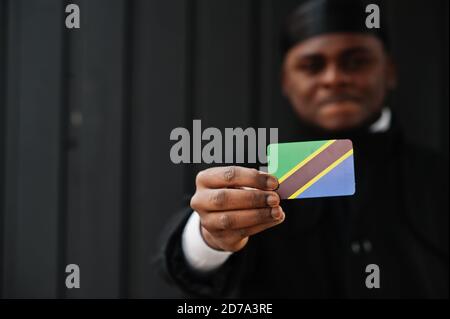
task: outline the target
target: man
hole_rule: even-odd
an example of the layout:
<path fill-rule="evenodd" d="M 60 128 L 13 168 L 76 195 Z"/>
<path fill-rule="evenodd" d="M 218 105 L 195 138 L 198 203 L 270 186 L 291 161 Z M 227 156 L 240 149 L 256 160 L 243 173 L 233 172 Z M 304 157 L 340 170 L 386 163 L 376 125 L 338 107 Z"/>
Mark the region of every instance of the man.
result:
<path fill-rule="evenodd" d="M 304 3 L 288 20 L 285 33 L 282 89 L 299 117 L 298 140 L 349 138 L 354 143 L 356 179 L 356 192 L 354 196 L 281 201 L 276 192 L 278 181 L 268 174 L 244 167 L 225 167 L 211 168 L 199 173 L 196 179 L 196 191 L 190 200 L 190 207 L 180 214 L 168 234 L 161 256 L 166 273 L 187 295 L 205 297 L 270 297 L 305 298 L 392 297 L 448 297 L 448 165 L 431 151 L 406 144 L 390 109 L 384 105 L 387 95 L 396 85 L 395 67 L 388 53 L 385 29 L 366 29 L 365 24 L 365 3 L 359 1 L 319 0 Z M 379 270 L 379 287 L 369 288 L 366 284 L 366 266 L 376 264 Z"/>

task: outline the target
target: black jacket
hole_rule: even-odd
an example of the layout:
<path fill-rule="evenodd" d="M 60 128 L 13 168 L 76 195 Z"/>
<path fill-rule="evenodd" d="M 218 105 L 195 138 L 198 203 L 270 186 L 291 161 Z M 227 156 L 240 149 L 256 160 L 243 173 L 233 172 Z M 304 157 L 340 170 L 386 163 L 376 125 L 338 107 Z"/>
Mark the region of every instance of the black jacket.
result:
<path fill-rule="evenodd" d="M 204 274 L 196 272 L 186 262 L 181 247 L 181 235 L 186 222 L 192 211 L 189 207 L 176 215 L 166 231 L 159 262 L 167 278 L 178 286 L 186 296 L 199 297 L 234 297 L 331 298 L 384 298 L 413 297 L 448 298 L 448 163 L 432 151 L 407 144 L 398 130 L 394 128 L 385 133 L 358 136 L 353 139 L 356 176 L 356 192 L 355 196 L 282 201 L 281 205 L 286 213 L 286 220 L 280 225 L 252 237 L 244 249 L 234 254 L 217 270 Z M 377 264 L 380 270 L 380 288 L 368 289 L 365 282 L 368 275 L 365 271 L 368 264 Z"/>

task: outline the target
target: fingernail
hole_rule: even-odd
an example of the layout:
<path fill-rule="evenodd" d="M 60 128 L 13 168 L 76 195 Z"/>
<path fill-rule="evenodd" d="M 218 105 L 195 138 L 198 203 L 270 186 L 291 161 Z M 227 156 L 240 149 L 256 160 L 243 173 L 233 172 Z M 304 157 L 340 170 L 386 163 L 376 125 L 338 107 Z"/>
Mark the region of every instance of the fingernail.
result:
<path fill-rule="evenodd" d="M 269 195 L 267 198 L 267 203 L 270 207 L 271 206 L 278 204 L 278 199 L 276 195 Z"/>
<path fill-rule="evenodd" d="M 282 212 L 280 207 L 275 207 L 277 208 L 272 208 L 271 213 L 272 217 L 275 219 L 280 219 L 282 216 Z"/>
<path fill-rule="evenodd" d="M 274 190 L 278 188 L 278 182 L 276 178 L 272 176 L 269 176 L 267 179 L 266 184 L 268 189 Z"/>

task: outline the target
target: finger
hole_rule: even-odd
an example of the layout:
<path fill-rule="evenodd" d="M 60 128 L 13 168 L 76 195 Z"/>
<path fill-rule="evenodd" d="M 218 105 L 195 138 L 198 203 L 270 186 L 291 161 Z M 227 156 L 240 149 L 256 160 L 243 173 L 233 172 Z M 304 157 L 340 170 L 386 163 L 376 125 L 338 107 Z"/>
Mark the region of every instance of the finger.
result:
<path fill-rule="evenodd" d="M 275 207 L 271 207 L 256 209 L 233 211 L 224 211 L 205 214 L 201 220 L 201 225 L 209 231 L 220 231 L 236 229 L 246 228 L 279 220 L 282 216 L 283 212 L 280 206 Z"/>
<path fill-rule="evenodd" d="M 278 188 L 278 180 L 273 176 L 267 173 L 254 169 L 236 166 L 229 166 L 227 167 L 218 167 L 212 168 L 202 171 L 197 175 L 196 182 L 197 186 L 201 187 L 214 188 L 237 187 L 250 187 L 265 190 L 274 190 Z"/>
<path fill-rule="evenodd" d="M 272 191 L 251 190 L 237 189 L 204 189 L 193 196 L 191 200 L 191 207 L 198 212 L 205 211 L 209 212 L 218 211 L 240 210 L 270 207 L 274 207 L 279 205 L 280 199 L 277 193 Z"/>

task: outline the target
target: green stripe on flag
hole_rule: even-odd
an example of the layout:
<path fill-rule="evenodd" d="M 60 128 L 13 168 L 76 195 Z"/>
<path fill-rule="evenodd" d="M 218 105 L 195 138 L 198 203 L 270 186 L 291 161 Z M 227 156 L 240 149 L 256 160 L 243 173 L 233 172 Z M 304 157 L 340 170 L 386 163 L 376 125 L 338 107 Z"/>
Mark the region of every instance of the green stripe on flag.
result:
<path fill-rule="evenodd" d="M 268 167 L 268 172 L 279 178 L 283 176 L 290 170 L 299 163 L 315 151 L 329 141 L 325 140 L 323 141 L 315 141 L 299 143 L 297 142 L 278 144 L 272 144 L 268 145 L 267 149 Z M 273 161 L 277 158 L 272 153 L 276 152 L 278 148 L 278 164 Z"/>

